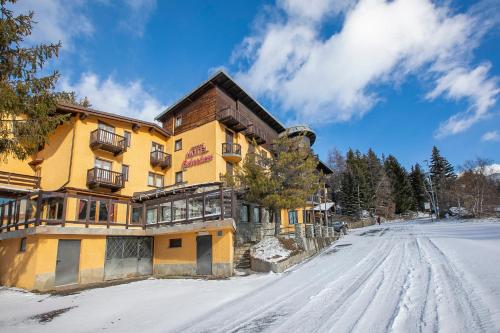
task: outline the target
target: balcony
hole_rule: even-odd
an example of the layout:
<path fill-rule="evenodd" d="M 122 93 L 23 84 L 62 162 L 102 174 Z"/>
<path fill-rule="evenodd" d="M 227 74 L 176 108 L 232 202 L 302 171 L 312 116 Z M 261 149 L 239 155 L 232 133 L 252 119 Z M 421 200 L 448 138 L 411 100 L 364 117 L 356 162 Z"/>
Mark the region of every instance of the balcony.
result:
<path fill-rule="evenodd" d="M 115 156 L 123 153 L 126 149 L 126 141 L 124 137 L 108 131 L 99 128 L 91 132 L 90 139 L 90 148 L 94 150 L 99 149 L 113 153 Z"/>
<path fill-rule="evenodd" d="M 238 111 L 229 107 L 222 109 L 217 112 L 217 120 L 222 123 L 235 132 L 239 132 L 246 129 L 248 125 L 248 120 Z"/>
<path fill-rule="evenodd" d="M 222 146 L 222 155 L 225 160 L 233 163 L 237 163 L 241 161 L 242 157 L 241 152 L 241 145 L 234 143 L 223 143 Z"/>
<path fill-rule="evenodd" d="M 153 167 L 157 167 L 158 166 L 162 168 L 163 169 L 171 167 L 171 155 L 162 151 L 156 150 L 150 153 L 150 162 Z"/>
<path fill-rule="evenodd" d="M 255 140 L 257 144 L 263 144 L 267 142 L 266 134 L 262 129 L 258 127 L 253 124 L 249 124 L 244 134 L 251 140 Z"/>
<path fill-rule="evenodd" d="M 0 171 L 0 184 L 5 184 L 9 186 L 25 188 L 30 189 L 35 189 L 40 187 L 40 177 L 14 173 Z"/>
<path fill-rule="evenodd" d="M 87 186 L 91 189 L 109 189 L 113 192 L 122 189 L 124 186 L 124 181 L 123 174 L 121 173 L 99 168 L 88 169 L 87 176 Z"/>

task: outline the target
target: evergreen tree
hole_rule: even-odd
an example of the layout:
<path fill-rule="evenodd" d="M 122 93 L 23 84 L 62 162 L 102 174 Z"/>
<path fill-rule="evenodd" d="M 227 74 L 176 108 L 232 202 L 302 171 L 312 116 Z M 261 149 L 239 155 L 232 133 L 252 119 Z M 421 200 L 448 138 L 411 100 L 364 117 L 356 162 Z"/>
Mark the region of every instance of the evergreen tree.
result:
<path fill-rule="evenodd" d="M 14 4 L 16 0 L 0 0 L 0 8 L 1 12 L 0 23 L 1 36 L 0 41 L 0 153 L 5 159 L 8 155 L 12 155 L 19 159 L 25 159 L 43 145 L 48 135 L 53 132 L 58 125 L 68 117 L 56 112 L 56 104 L 57 100 L 74 101 L 74 95 L 63 92 L 55 92 L 54 89 L 60 74 L 56 71 L 47 75 L 42 74 L 43 68 L 47 61 L 57 56 L 61 47 L 61 43 L 56 43 L 32 45 L 24 42 L 31 33 L 34 22 L 34 12 L 15 16 L 12 10 L 8 7 Z"/>
<path fill-rule="evenodd" d="M 414 165 L 416 166 L 412 166 L 411 171 L 409 177 L 413 192 L 413 200 L 415 205 L 414 210 L 424 210 L 425 203 L 427 199 L 425 184 L 425 179 L 424 174 L 419 164 L 418 163 Z"/>
<path fill-rule="evenodd" d="M 430 170 L 433 188 L 437 195 L 437 203 L 439 207 L 440 215 L 443 215 L 446 210 L 452 205 L 453 198 L 453 184 L 456 178 L 453 167 L 440 153 L 440 152 L 435 145 L 432 150 Z"/>
<path fill-rule="evenodd" d="M 368 186 L 368 199 L 367 206 L 370 211 L 375 211 L 376 207 L 378 193 L 381 189 L 381 182 L 384 175 L 384 171 L 383 166 L 380 160 L 372 149 L 370 148 L 367 153 L 365 157 L 367 168 L 367 175 L 366 175 Z"/>
<path fill-rule="evenodd" d="M 397 159 L 393 155 L 389 155 L 385 161 L 385 166 L 386 172 L 391 182 L 392 188 L 392 198 L 395 203 L 396 207 L 396 213 L 404 213 L 410 210 L 414 206 L 413 199 L 413 193 L 412 189 L 406 170 L 400 164 Z"/>

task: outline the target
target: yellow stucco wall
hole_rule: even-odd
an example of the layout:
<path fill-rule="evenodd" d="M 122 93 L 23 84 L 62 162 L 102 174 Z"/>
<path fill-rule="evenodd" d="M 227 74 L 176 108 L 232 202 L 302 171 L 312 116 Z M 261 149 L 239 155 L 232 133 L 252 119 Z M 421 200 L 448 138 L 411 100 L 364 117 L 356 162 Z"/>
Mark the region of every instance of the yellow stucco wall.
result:
<path fill-rule="evenodd" d="M 33 289 L 34 283 L 34 275 L 36 271 L 37 253 L 37 237 L 27 237 L 26 252 L 20 252 L 20 238 L 9 239 L 0 241 L 0 285 L 13 286 L 30 290 Z"/>
<path fill-rule="evenodd" d="M 154 264 L 196 264 L 196 238 L 199 234 L 196 232 L 188 233 L 155 236 L 154 241 Z M 233 232 L 230 230 L 220 230 L 224 234 L 221 236 L 217 236 L 217 230 L 211 230 L 206 233 L 212 236 L 212 259 L 214 264 L 221 263 L 229 263 L 233 261 Z M 169 248 L 169 240 L 180 238 L 182 239 L 182 247 L 178 248 Z"/>

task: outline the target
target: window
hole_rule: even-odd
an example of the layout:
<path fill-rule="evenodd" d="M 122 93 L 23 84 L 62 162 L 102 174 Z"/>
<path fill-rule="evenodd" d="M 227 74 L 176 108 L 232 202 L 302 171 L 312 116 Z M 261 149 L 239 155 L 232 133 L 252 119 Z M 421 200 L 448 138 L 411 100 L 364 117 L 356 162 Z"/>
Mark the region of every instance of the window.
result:
<path fill-rule="evenodd" d="M 182 116 L 177 116 L 175 119 L 175 127 L 178 127 L 182 125 Z"/>
<path fill-rule="evenodd" d="M 260 219 L 259 212 L 260 212 L 260 208 L 256 206 L 252 207 L 252 222 L 255 223 L 259 223 Z"/>
<path fill-rule="evenodd" d="M 159 187 L 157 188 L 163 187 L 164 183 L 164 180 L 163 175 L 154 173 L 153 172 L 149 172 L 148 177 L 148 186 Z"/>
<path fill-rule="evenodd" d="M 288 212 L 289 223 L 290 225 L 295 224 L 299 223 L 298 222 L 297 215 L 297 211 L 296 211 L 293 210 Z"/>
<path fill-rule="evenodd" d="M 160 151 L 163 152 L 164 150 L 164 146 L 155 142 L 152 142 L 151 152 L 152 150 L 152 152 L 156 151 Z"/>
<path fill-rule="evenodd" d="M 178 248 L 182 247 L 182 239 L 180 238 L 176 239 L 170 239 L 169 242 L 169 247 L 172 248 Z"/>
<path fill-rule="evenodd" d="M 114 222 L 114 218 L 115 216 L 114 211 L 115 205 L 112 203 L 107 202 L 103 201 L 99 201 L 98 208 L 99 206 L 98 215 L 98 221 L 101 222 L 107 222 L 108 218 L 109 217 L 110 222 Z"/>
<path fill-rule="evenodd" d="M 131 221 L 133 224 L 142 224 L 142 206 L 137 206 L 132 208 L 132 212 Z"/>
<path fill-rule="evenodd" d="M 155 207 L 153 208 L 148 208 L 146 212 L 146 223 L 149 224 L 155 224 L 157 221 L 157 208 Z"/>
<path fill-rule="evenodd" d="M 171 202 L 166 202 L 168 203 L 164 203 L 160 204 L 161 223 L 162 222 L 171 222 Z"/>
<path fill-rule="evenodd" d="M 24 252 L 26 251 L 26 247 L 27 239 L 28 238 L 24 237 L 20 239 L 20 245 L 19 252 Z"/>
<path fill-rule="evenodd" d="M 48 219 L 61 220 L 62 216 L 64 200 L 63 198 L 49 198 L 47 201 L 47 206 L 48 204 L 47 211 L 47 217 Z"/>
<path fill-rule="evenodd" d="M 175 183 L 182 183 L 183 181 L 183 172 L 181 171 L 175 173 Z"/>
<path fill-rule="evenodd" d="M 103 122 L 99 122 L 98 124 L 98 128 L 104 130 L 108 132 L 114 133 L 115 131 L 115 127 L 112 126 L 104 123 Z"/>
<path fill-rule="evenodd" d="M 97 158 L 96 157 L 94 166 L 97 168 L 107 170 L 111 170 L 112 168 L 112 162 Z"/>
<path fill-rule="evenodd" d="M 175 141 L 175 143 L 174 150 L 177 151 L 178 151 L 182 149 L 182 139 L 179 139 Z"/>
<path fill-rule="evenodd" d="M 186 218 L 186 200 L 177 200 L 172 202 L 173 207 L 172 205 L 173 215 L 173 220 L 176 221 L 181 220 L 185 220 Z"/>
<path fill-rule="evenodd" d="M 203 197 L 194 197 L 196 198 L 192 198 L 188 199 L 188 209 L 189 209 L 188 213 L 188 217 L 191 219 L 199 218 L 202 217 L 203 211 Z"/>
<path fill-rule="evenodd" d="M 240 210 L 240 222 L 247 223 L 249 222 L 249 214 L 248 205 L 241 205 Z"/>
<path fill-rule="evenodd" d="M 125 145 L 126 147 L 130 147 L 131 143 L 131 132 L 127 131 L 124 131 Z"/>
<path fill-rule="evenodd" d="M 128 181 L 129 179 L 129 166 L 127 165 L 122 165 L 122 171 L 123 179 L 124 181 Z"/>

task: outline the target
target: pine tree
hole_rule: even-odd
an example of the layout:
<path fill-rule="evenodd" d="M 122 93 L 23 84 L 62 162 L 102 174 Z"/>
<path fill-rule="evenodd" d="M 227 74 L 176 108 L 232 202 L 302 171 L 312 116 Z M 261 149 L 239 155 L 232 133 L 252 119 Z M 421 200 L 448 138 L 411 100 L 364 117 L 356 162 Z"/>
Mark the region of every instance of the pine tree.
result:
<path fill-rule="evenodd" d="M 389 155 L 385 161 L 385 166 L 386 172 L 391 182 L 392 188 L 392 198 L 395 203 L 396 207 L 396 213 L 404 213 L 410 210 L 414 206 L 413 199 L 413 194 L 412 189 L 406 170 L 400 164 L 394 156 Z"/>
<path fill-rule="evenodd" d="M 425 203 L 427 199 L 425 184 L 425 179 L 424 174 L 419 164 L 418 163 L 414 165 L 416 166 L 412 166 L 409 176 L 413 192 L 413 200 L 415 205 L 414 209 L 423 211 L 425 208 Z"/>
<path fill-rule="evenodd" d="M 67 119 L 67 116 L 56 112 L 56 104 L 57 100 L 73 101 L 75 96 L 64 92 L 55 92 L 54 89 L 60 74 L 56 71 L 46 75 L 42 74 L 46 62 L 57 56 L 61 47 L 61 43 L 56 43 L 32 45 L 24 42 L 31 33 L 34 22 L 34 13 L 22 14 L 15 16 L 13 12 L 8 6 L 14 4 L 16 0 L 0 0 L 1 13 L 0 24 L 1 35 L 0 42 L 0 153 L 5 159 L 8 155 L 12 155 L 19 159 L 25 159 L 31 154 L 37 151 L 59 124 Z"/>
<path fill-rule="evenodd" d="M 432 150 L 430 170 L 433 188 L 437 195 L 437 203 L 439 207 L 440 215 L 443 215 L 446 210 L 452 205 L 452 192 L 453 184 L 456 179 L 453 166 L 440 154 L 440 152 L 435 145 Z"/>

